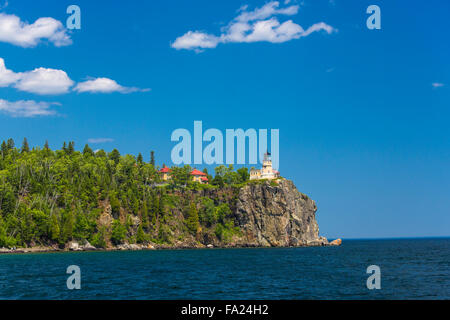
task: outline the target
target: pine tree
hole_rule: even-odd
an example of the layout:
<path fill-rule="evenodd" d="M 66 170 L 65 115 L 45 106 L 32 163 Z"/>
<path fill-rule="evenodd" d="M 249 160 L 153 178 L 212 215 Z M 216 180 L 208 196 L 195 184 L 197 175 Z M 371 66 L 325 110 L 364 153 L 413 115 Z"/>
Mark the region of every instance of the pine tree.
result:
<path fill-rule="evenodd" d="M 144 164 L 143 163 L 143 157 L 141 153 L 139 153 L 137 159 L 137 163 L 140 165 Z"/>
<path fill-rule="evenodd" d="M 126 227 L 123 225 L 121 223 L 118 219 L 115 219 L 112 224 L 111 240 L 113 244 L 117 245 L 121 243 L 125 240 L 127 232 Z"/>
<path fill-rule="evenodd" d="M 8 150 L 12 150 L 15 146 L 14 140 L 11 138 L 9 140 L 8 138 L 7 145 Z"/>
<path fill-rule="evenodd" d="M 44 146 L 44 148 L 47 152 L 49 149 L 49 145 L 48 140 L 46 140 Z"/>
<path fill-rule="evenodd" d="M 141 243 L 145 242 L 146 238 L 143 228 L 142 224 L 140 224 L 137 231 L 136 237 L 136 241 L 137 243 Z"/>
<path fill-rule="evenodd" d="M 159 198 L 157 194 L 155 194 L 151 197 L 153 197 L 151 215 L 150 214 L 151 220 L 151 222 L 154 227 L 155 223 L 156 225 L 157 215 L 159 211 Z"/>
<path fill-rule="evenodd" d="M 67 153 L 67 149 L 66 142 L 64 141 L 62 149 L 65 153 Z"/>
<path fill-rule="evenodd" d="M 58 242 L 59 240 L 60 232 L 60 228 L 59 223 L 57 219 L 56 215 L 53 214 L 50 220 L 50 236 L 51 240 Z"/>
<path fill-rule="evenodd" d="M 30 151 L 28 143 L 27 138 L 24 138 L 23 143 L 21 149 L 21 153 L 28 152 Z"/>
<path fill-rule="evenodd" d="M 4 140 L 1 145 L 1 150 L 2 158 L 3 158 L 7 155 L 8 151 L 7 145 Z"/>
<path fill-rule="evenodd" d="M 118 150 L 117 149 L 113 149 L 109 154 L 110 155 L 108 155 L 111 160 L 113 160 L 116 165 L 119 163 L 120 159 L 120 154 Z"/>
<path fill-rule="evenodd" d="M 74 153 L 75 149 L 74 148 L 74 142 L 72 141 L 70 142 L 69 143 L 67 153 L 70 155 Z"/>
<path fill-rule="evenodd" d="M 155 162 L 154 151 L 151 151 L 151 154 L 150 165 L 151 163 L 154 168 L 155 166 Z"/>
<path fill-rule="evenodd" d="M 94 153 L 93 150 L 90 148 L 88 144 L 86 144 L 83 150 L 83 155 L 92 155 L 93 157 Z"/>
<path fill-rule="evenodd" d="M 150 229 L 149 228 L 149 215 L 147 202 L 145 199 L 143 202 L 143 206 L 141 212 L 141 223 L 146 230 Z"/>
<path fill-rule="evenodd" d="M 191 203 L 190 207 L 187 214 L 186 220 L 185 222 L 188 229 L 192 235 L 197 235 L 200 226 L 199 223 L 199 218 L 197 209 L 195 203 Z"/>

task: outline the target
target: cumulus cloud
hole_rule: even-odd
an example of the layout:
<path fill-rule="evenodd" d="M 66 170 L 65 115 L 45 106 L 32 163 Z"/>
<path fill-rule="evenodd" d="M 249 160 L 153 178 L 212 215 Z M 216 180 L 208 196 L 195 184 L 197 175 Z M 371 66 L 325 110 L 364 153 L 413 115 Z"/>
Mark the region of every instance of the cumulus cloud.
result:
<path fill-rule="evenodd" d="M 54 94 L 62 94 L 67 93 L 74 83 L 68 76 L 66 72 L 61 70 L 45 68 L 41 67 L 28 72 L 21 73 L 20 78 L 14 86 L 18 89 L 22 91 L 43 95 Z"/>
<path fill-rule="evenodd" d="M 442 83 L 434 82 L 433 84 L 432 82 L 432 87 L 435 88 L 443 87 L 444 85 L 444 83 Z M 0 84 L 1 82 L 1 77 L 0 79 Z"/>
<path fill-rule="evenodd" d="M 211 35 L 197 31 L 189 31 L 182 36 L 178 37 L 172 45 L 173 48 L 178 49 L 195 49 L 199 51 L 206 48 L 215 48 L 218 44 L 220 42 L 220 38 L 213 35 Z"/>
<path fill-rule="evenodd" d="M 128 93 L 140 91 L 149 91 L 149 89 L 143 89 L 132 87 L 125 87 L 120 85 L 115 81 L 111 79 L 107 78 L 97 78 L 78 83 L 74 90 L 78 92 L 103 93 L 111 93 L 113 92 Z"/>
<path fill-rule="evenodd" d="M 111 138 L 89 138 L 88 141 L 88 143 L 94 144 L 105 143 L 113 142 L 115 140 Z"/>
<path fill-rule="evenodd" d="M 28 118 L 40 116 L 49 116 L 58 114 L 54 109 L 50 108 L 54 105 L 60 105 L 57 103 L 41 102 L 37 102 L 33 100 L 22 100 L 13 102 L 1 99 L 0 100 L 0 112 L 12 117 L 24 117 Z"/>
<path fill-rule="evenodd" d="M 114 80 L 106 78 L 97 78 L 78 83 L 74 88 L 75 82 L 71 80 L 65 71 L 56 69 L 46 68 L 37 68 L 31 71 L 21 72 L 17 73 L 11 70 L 7 69 L 4 60 L 0 57 L 0 87 L 13 87 L 21 91 L 42 95 L 49 95 L 64 94 L 73 90 L 79 92 L 104 93 L 118 92 L 121 93 L 142 92 L 149 91 L 149 89 L 142 89 L 134 87 L 125 87 L 120 85 Z"/>
<path fill-rule="evenodd" d="M 34 23 L 30 24 L 21 20 L 18 16 L 0 13 L 0 42 L 4 42 L 23 47 L 35 47 L 44 40 L 54 44 L 56 47 L 70 45 L 72 41 L 66 29 L 61 22 L 49 17 L 38 18 Z"/>
<path fill-rule="evenodd" d="M 243 6 L 238 10 L 239 14 L 226 27 L 222 28 L 220 36 L 218 36 L 199 31 L 189 31 L 175 40 L 170 46 L 178 50 L 183 49 L 199 51 L 209 48 L 215 48 L 220 43 L 240 43 L 263 42 L 280 43 L 307 36 L 314 32 L 324 31 L 329 34 L 337 30 L 323 22 L 316 23 L 305 30 L 299 25 L 290 20 L 281 23 L 276 16 L 282 15 L 287 16 L 297 15 L 299 9 L 299 5 L 293 5 L 281 8 L 279 1 L 271 1 L 263 6 L 252 11 L 248 11 L 248 6 Z M 286 6 L 290 2 L 285 2 Z"/>
<path fill-rule="evenodd" d="M 19 90 L 32 93 L 44 95 L 51 94 L 61 94 L 69 92 L 70 87 L 75 83 L 68 77 L 67 73 L 61 70 L 46 68 L 37 68 L 31 71 L 17 73 L 6 68 L 4 59 L 0 58 L 0 87 L 6 87 L 11 86 L 16 88 Z"/>

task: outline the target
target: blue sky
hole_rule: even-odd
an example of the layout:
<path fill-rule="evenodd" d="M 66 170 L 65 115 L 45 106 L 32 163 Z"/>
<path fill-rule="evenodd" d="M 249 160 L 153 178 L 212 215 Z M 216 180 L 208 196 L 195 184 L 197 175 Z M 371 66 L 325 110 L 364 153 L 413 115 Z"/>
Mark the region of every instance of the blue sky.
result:
<path fill-rule="evenodd" d="M 170 134 L 179 127 L 193 131 L 193 120 L 202 120 L 204 129 L 263 128 L 280 130 L 280 171 L 283 176 L 293 180 L 297 187 L 316 201 L 319 209 L 317 213 L 321 234 L 330 237 L 398 237 L 450 235 L 450 138 L 449 120 L 450 83 L 449 3 L 437 0 L 424 3 L 404 1 L 281 1 L 277 6 L 268 1 L 135 1 L 121 2 L 103 1 L 9 1 L 0 1 L 0 56 L 6 67 L 0 70 L 0 139 L 14 138 L 18 145 L 26 136 L 31 145 L 43 145 L 47 138 L 52 148 L 59 148 L 64 141 L 74 140 L 79 150 L 90 139 L 106 142 L 90 144 L 94 149 L 103 148 L 108 151 L 115 147 L 123 153 L 142 154 L 147 161 L 151 150 L 155 150 L 157 164 L 170 164 L 170 152 L 176 143 L 170 141 Z M 66 7 L 76 3 L 81 9 L 81 30 L 65 30 Z M 376 3 L 381 9 L 381 30 L 369 30 L 366 26 L 366 7 Z M 50 17 L 39 31 L 40 36 L 23 27 L 45 17 Z M 279 23 L 268 32 L 255 32 L 257 22 Z M 238 22 L 250 28 L 243 36 L 231 28 Z M 2 22 L 17 23 L 15 31 L 7 30 Z M 311 26 L 317 26 L 314 32 L 307 32 Z M 189 30 L 198 36 L 189 38 Z"/>

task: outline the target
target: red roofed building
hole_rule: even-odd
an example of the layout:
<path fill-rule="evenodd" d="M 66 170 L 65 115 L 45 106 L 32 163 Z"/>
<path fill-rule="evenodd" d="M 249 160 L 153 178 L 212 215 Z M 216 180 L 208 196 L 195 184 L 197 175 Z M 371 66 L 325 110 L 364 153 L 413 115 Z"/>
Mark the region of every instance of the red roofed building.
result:
<path fill-rule="evenodd" d="M 206 174 L 203 172 L 196 169 L 194 169 L 190 174 L 194 182 L 205 183 L 207 184 L 208 183 L 208 179 Z"/>
<path fill-rule="evenodd" d="M 170 175 L 171 169 L 169 168 L 164 165 L 162 166 L 164 167 L 160 169 L 159 172 L 161 176 L 161 179 L 164 181 L 166 181 L 170 179 L 171 177 Z"/>

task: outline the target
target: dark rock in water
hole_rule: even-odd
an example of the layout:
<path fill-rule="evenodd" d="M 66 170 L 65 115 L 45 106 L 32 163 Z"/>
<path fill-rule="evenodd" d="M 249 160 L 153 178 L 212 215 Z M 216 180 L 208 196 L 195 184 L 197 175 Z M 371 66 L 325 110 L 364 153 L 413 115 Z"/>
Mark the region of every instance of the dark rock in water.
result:
<path fill-rule="evenodd" d="M 314 201 L 304 194 L 300 193 L 295 186 L 292 181 L 282 179 L 275 182 L 251 183 L 245 186 L 240 190 L 237 202 L 236 211 L 236 215 L 239 226 L 243 233 L 243 237 L 239 240 L 238 245 L 251 246 L 269 246 L 273 247 L 288 246 L 317 246 L 328 245 L 327 239 L 323 237 L 319 237 L 319 230 L 315 215 L 317 207 Z"/>

